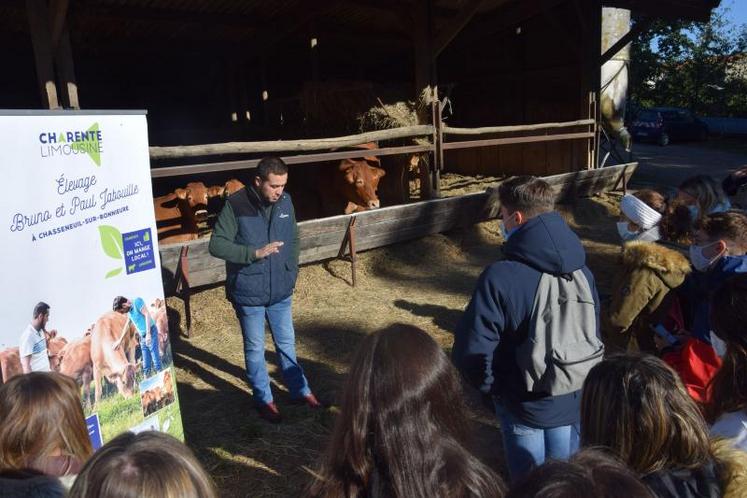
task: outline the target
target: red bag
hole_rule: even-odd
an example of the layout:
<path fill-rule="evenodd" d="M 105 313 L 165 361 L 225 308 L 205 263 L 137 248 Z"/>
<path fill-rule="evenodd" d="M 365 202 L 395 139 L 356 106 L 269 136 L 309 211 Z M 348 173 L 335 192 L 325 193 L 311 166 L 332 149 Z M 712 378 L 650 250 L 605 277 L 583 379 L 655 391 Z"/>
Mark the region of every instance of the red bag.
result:
<path fill-rule="evenodd" d="M 713 377 L 721 366 L 722 362 L 712 346 L 695 338 L 687 338 L 680 349 L 666 353 L 662 356 L 663 360 L 679 374 L 689 393 L 694 400 L 702 404 L 706 404 L 711 400 L 707 387 Z"/>

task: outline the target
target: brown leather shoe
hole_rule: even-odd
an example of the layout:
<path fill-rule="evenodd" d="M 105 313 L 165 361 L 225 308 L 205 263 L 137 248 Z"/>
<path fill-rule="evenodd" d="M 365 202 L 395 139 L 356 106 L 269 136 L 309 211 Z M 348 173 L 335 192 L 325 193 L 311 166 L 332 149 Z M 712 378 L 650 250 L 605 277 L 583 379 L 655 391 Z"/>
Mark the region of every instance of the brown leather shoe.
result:
<path fill-rule="evenodd" d="M 263 404 L 259 404 L 257 407 L 258 412 L 260 417 L 271 423 L 275 423 L 276 424 L 282 422 L 282 417 L 277 407 L 274 402 Z"/>
<path fill-rule="evenodd" d="M 309 394 L 309 395 L 299 398 L 292 400 L 293 404 L 303 405 L 304 404 L 310 408 L 315 409 L 324 409 L 325 407 L 323 403 L 319 401 L 313 393 Z"/>

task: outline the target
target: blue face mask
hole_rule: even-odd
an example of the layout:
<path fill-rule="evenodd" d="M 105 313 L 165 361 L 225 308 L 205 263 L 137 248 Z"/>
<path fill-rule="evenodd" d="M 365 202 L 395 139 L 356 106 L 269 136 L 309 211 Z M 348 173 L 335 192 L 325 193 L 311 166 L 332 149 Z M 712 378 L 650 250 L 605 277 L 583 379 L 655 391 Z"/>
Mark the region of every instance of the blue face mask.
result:
<path fill-rule="evenodd" d="M 628 229 L 628 222 L 624 221 L 620 222 L 617 222 L 617 229 L 620 236 L 623 241 L 627 241 L 634 240 L 639 234 L 639 232 L 633 232 Z"/>
<path fill-rule="evenodd" d="M 505 225 L 502 221 L 500 224 L 501 235 L 502 234 L 504 241 L 508 241 L 508 240 L 513 233 L 519 228 L 518 226 L 508 230 L 505 227 Z"/>
<path fill-rule="evenodd" d="M 699 219 L 699 209 L 698 205 L 694 204 L 693 205 L 689 205 L 687 206 L 692 220 L 695 220 Z"/>

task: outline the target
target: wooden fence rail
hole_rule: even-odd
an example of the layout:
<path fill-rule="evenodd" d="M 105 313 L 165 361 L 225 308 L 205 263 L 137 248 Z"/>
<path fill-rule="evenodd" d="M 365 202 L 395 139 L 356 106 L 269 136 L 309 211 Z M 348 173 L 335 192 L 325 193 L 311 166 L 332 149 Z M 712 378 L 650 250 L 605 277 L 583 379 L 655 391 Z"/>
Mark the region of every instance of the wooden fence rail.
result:
<path fill-rule="evenodd" d="M 369 132 L 353 135 L 325 138 L 298 140 L 285 140 L 246 142 L 235 142 L 212 144 L 162 147 L 154 146 L 149 148 L 151 159 L 163 159 L 193 157 L 229 154 L 272 153 L 287 151 L 303 152 L 325 150 L 358 145 L 369 142 L 429 135 L 433 134 L 434 129 L 433 125 L 417 125 Z"/>
<path fill-rule="evenodd" d="M 468 128 L 452 127 L 444 125 L 441 129 L 444 135 L 477 135 L 497 133 L 533 131 L 547 129 L 551 129 L 566 128 L 580 126 L 590 126 L 595 124 L 595 119 L 584 119 L 567 122 L 558 122 L 544 123 L 525 125 L 497 126 L 488 127 Z"/>

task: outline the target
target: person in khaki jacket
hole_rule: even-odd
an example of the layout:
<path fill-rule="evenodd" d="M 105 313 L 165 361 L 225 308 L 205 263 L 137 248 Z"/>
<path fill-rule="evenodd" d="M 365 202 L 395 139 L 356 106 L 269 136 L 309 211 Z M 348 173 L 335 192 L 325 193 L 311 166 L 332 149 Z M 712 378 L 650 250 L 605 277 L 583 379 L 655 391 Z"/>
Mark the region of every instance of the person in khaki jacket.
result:
<path fill-rule="evenodd" d="M 665 197 L 652 190 L 641 190 L 633 194 L 626 194 L 621 201 L 621 220 L 618 224 L 618 231 L 624 242 L 621 267 L 613 281 L 611 300 L 602 319 L 603 337 L 609 351 L 637 351 L 656 352 L 653 327 L 662 321 L 669 310 L 673 296 L 671 291 L 682 284 L 691 267 L 688 258 L 676 250 L 657 243 L 661 238 L 661 224 L 667 209 Z"/>

